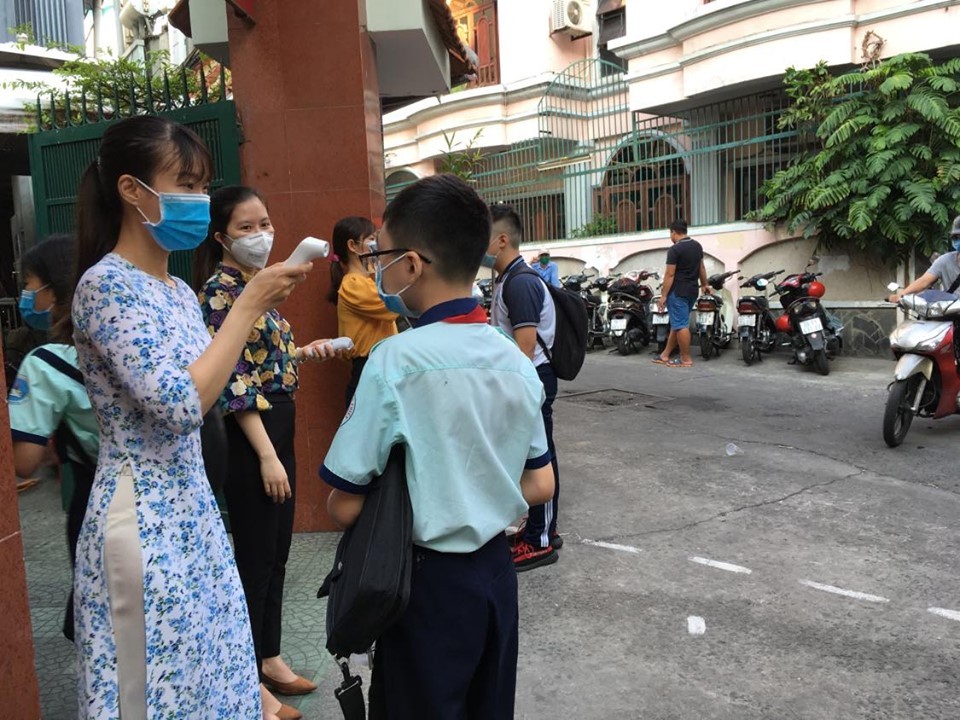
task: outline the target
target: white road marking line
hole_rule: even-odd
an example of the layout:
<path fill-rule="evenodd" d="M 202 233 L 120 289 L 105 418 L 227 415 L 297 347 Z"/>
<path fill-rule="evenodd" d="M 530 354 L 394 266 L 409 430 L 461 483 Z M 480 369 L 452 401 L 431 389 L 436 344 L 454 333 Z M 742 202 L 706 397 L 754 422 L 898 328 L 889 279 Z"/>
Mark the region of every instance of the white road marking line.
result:
<path fill-rule="evenodd" d="M 692 555 L 689 559 L 691 562 L 731 572 L 745 574 L 752 574 L 752 570 L 746 567 L 724 562 L 712 560 L 707 558 Z"/>
<path fill-rule="evenodd" d="M 588 539 L 583 539 L 582 543 L 598 547 L 620 551 L 634 554 L 638 554 L 641 552 L 638 548 L 630 546 L 606 542 L 604 541 L 596 541 Z"/>
<path fill-rule="evenodd" d="M 689 616 L 687 619 L 687 624 L 689 635 L 701 635 L 705 634 L 706 626 L 704 618 L 697 616 Z"/>
<path fill-rule="evenodd" d="M 880 596 L 848 590 L 807 580 L 800 580 L 800 584 L 819 590 L 855 599 L 878 603 L 886 603 L 890 600 Z"/>
<path fill-rule="evenodd" d="M 955 621 L 960 621 L 960 612 L 941 608 L 932 607 L 928 608 L 928 612 Z"/>

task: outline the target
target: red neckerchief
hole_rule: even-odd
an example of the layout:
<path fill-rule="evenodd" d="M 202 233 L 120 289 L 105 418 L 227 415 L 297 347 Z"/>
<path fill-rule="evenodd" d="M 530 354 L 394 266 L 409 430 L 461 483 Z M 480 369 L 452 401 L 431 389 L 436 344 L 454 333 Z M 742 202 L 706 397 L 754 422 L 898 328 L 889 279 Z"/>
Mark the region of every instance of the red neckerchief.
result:
<path fill-rule="evenodd" d="M 487 314 L 483 307 L 477 305 L 472 311 L 466 314 L 451 316 L 442 320 L 441 322 L 456 324 L 468 324 L 473 323 L 488 324 L 488 319 Z"/>

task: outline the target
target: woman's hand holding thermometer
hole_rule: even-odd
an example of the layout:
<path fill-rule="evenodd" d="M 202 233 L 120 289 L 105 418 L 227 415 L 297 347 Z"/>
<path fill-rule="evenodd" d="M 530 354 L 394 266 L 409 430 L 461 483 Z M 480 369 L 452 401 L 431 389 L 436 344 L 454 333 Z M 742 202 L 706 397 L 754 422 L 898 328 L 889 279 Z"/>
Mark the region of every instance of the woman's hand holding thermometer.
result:
<path fill-rule="evenodd" d="M 341 337 L 334 339 L 327 339 L 317 340 L 304 347 L 298 349 L 298 359 L 303 360 L 311 360 L 324 361 L 333 357 L 346 357 L 353 348 L 353 341 L 348 337 Z"/>
<path fill-rule="evenodd" d="M 307 237 L 301 241 L 285 262 L 284 265 L 291 266 L 305 263 L 317 258 L 324 258 L 328 256 L 329 252 L 329 245 L 326 241 L 313 237 Z"/>

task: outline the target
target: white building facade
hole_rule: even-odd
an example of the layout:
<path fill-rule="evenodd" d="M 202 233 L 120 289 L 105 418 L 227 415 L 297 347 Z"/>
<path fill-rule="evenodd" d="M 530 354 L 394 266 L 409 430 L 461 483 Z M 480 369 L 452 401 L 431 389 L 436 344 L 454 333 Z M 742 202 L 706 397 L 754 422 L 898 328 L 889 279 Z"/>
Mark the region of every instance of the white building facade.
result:
<path fill-rule="evenodd" d="M 907 52 L 926 52 L 938 58 L 954 57 L 960 47 L 960 0 L 672 0 L 668 4 L 625 0 L 448 0 L 463 40 L 477 52 L 480 69 L 474 82 L 446 96 L 418 102 L 383 115 L 383 125 L 388 198 L 410 180 L 435 172 L 445 153 L 469 146 L 484 153 L 473 179 L 486 200 L 512 202 L 524 217 L 527 241 L 549 248 L 566 273 L 586 267 L 602 272 L 662 267 L 669 242 L 667 227 L 673 218 L 683 217 L 708 254 L 708 272 L 740 268 L 745 276 L 776 269 L 798 272 L 815 249 L 815 241 L 791 238 L 745 219 L 762 202 L 761 185 L 803 148 L 801 137 L 777 125 L 786 103 L 780 84 L 786 67 L 812 67 L 822 60 L 837 68 Z M 820 254 L 828 293 L 824 301 L 850 322 L 858 349 L 875 352 L 896 316 L 879 301 L 895 270 L 854 253 Z M 903 276 L 916 271 L 913 267 L 898 269 Z"/>

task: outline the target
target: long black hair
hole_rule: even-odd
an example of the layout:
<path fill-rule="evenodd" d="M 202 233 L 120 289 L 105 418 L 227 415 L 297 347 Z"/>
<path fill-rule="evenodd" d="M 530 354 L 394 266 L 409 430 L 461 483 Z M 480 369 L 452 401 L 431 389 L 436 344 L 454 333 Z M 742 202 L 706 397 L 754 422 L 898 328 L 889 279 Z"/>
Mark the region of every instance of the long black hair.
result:
<path fill-rule="evenodd" d="M 72 235 L 64 234 L 55 234 L 48 237 L 25 252 L 20 261 L 21 276 L 34 276 L 44 285 L 49 286 L 54 296 L 54 302 L 51 308 L 51 336 L 58 341 L 72 344 L 72 335 L 63 336 L 58 330 L 65 315 L 69 315 L 70 302 L 75 284 L 74 273 L 76 242 Z"/>
<path fill-rule="evenodd" d="M 338 260 L 331 264 L 331 287 L 327 297 L 328 301 L 336 305 L 338 301 L 338 293 L 344 276 L 349 265 L 349 239 L 358 242 L 371 235 L 376 231 L 376 227 L 369 218 L 357 216 L 348 216 L 338 221 L 333 229 L 332 240 L 333 250 Z"/>
<path fill-rule="evenodd" d="M 266 202 L 257 190 L 246 186 L 227 186 L 218 190 L 211 195 L 210 213 L 211 219 L 207 237 L 203 244 L 198 248 L 194 256 L 193 285 L 195 291 L 199 291 L 213 274 L 218 264 L 223 259 L 223 246 L 216 239 L 216 233 L 225 234 L 230 223 L 234 211 L 237 206 L 252 199 L 259 199 L 266 207 Z"/>

